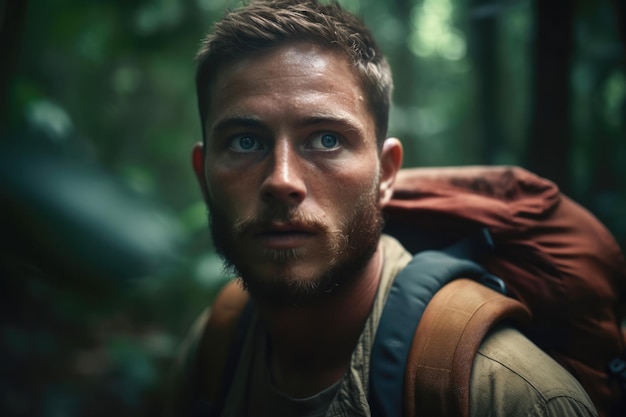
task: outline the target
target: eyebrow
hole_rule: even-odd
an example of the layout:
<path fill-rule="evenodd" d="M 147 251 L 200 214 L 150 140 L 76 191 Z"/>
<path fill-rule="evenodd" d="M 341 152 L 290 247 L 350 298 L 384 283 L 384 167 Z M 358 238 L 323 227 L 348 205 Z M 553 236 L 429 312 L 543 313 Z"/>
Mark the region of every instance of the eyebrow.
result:
<path fill-rule="evenodd" d="M 320 114 L 318 115 L 314 115 L 306 119 L 302 124 L 312 126 L 322 124 L 331 124 L 344 126 L 344 128 L 348 128 L 350 130 L 361 131 L 364 129 L 360 125 L 354 122 L 349 118 L 334 114 Z"/>
<path fill-rule="evenodd" d="M 264 126 L 264 123 L 259 119 L 255 117 L 245 116 L 233 116 L 219 120 L 211 126 L 210 132 L 218 132 L 234 128 L 239 127 L 259 128 Z"/>
<path fill-rule="evenodd" d="M 319 113 L 304 118 L 296 123 L 298 127 L 302 127 L 320 125 L 324 124 L 339 125 L 343 126 L 349 130 L 362 131 L 363 127 L 350 119 L 350 118 L 335 114 Z M 265 128 L 266 124 L 259 118 L 252 116 L 233 116 L 219 120 L 211 126 L 210 132 L 217 133 L 230 129 L 246 127 L 251 128 Z"/>

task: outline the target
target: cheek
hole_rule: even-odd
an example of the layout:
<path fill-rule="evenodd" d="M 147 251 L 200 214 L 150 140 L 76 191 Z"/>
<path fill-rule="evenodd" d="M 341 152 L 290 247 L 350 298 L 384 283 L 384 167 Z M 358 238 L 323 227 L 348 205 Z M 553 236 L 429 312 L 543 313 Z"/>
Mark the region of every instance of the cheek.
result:
<path fill-rule="evenodd" d="M 257 203 L 259 186 L 254 175 L 243 175 L 241 171 L 222 169 L 212 169 L 207 171 L 207 191 L 209 200 L 213 208 L 218 210 L 228 219 L 236 219 L 254 212 Z"/>
<path fill-rule="evenodd" d="M 206 170 L 208 192 L 216 198 L 220 197 L 224 197 L 232 193 L 233 188 L 238 188 L 242 178 L 241 170 L 237 170 L 230 168 L 216 157 L 213 157 L 207 161 L 207 172 Z"/>
<path fill-rule="evenodd" d="M 207 192 L 212 204 L 223 211 L 228 212 L 224 209 L 230 205 L 237 204 L 237 202 L 232 200 L 238 195 L 237 188 L 237 182 L 221 174 L 210 170 L 207 174 Z"/>
<path fill-rule="evenodd" d="M 341 170 L 335 173 L 333 177 L 326 182 L 330 188 L 329 193 L 333 195 L 333 199 L 336 204 L 344 205 L 348 207 L 352 207 L 356 201 L 375 193 L 377 201 L 379 193 L 378 191 L 379 175 L 378 164 L 377 160 L 370 161 L 365 159 L 359 164 L 353 163 Z"/>

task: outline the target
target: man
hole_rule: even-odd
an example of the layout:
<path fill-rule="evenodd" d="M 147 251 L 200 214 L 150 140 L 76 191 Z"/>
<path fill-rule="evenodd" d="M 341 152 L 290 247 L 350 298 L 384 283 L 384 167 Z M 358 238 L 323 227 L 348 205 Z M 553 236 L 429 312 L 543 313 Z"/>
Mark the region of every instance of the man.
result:
<path fill-rule="evenodd" d="M 210 213 L 210 226 L 216 249 L 239 277 L 254 303 L 254 312 L 220 416 L 369 416 L 367 395 L 370 349 L 387 292 L 396 275 L 412 257 L 395 239 L 382 234 L 381 210 L 391 197 L 393 183 L 402 161 L 402 146 L 398 139 L 386 137 L 392 84 L 390 70 L 367 28 L 356 18 L 336 5 L 320 5 L 315 1 L 278 0 L 256 2 L 230 12 L 217 23 L 200 50 L 197 77 L 197 91 L 204 141 L 193 149 L 193 165 Z M 503 326 L 487 336 L 474 363 L 471 386 L 471 416 L 588 416 L 597 414 L 583 390 L 569 374 L 515 330 Z"/>

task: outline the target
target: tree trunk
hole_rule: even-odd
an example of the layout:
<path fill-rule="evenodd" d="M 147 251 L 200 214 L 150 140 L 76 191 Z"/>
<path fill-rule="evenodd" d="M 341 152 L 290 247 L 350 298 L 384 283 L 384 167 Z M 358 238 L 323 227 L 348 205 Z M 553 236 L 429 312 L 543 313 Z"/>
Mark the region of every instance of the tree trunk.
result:
<path fill-rule="evenodd" d="M 496 155 L 503 145 L 500 111 L 498 92 L 501 88 L 500 83 L 499 61 L 497 40 L 497 13 L 483 15 L 475 14 L 470 16 L 469 24 L 470 34 L 468 38 L 470 57 L 474 63 L 477 90 L 477 105 L 475 110 L 477 121 L 477 137 L 473 138 L 473 142 L 479 149 L 478 154 L 483 164 L 494 164 Z M 471 0 L 471 10 L 477 10 L 492 0 Z"/>
<path fill-rule="evenodd" d="M 565 191 L 569 191 L 570 163 L 569 158 L 571 145 L 569 115 L 570 89 L 570 68 L 572 53 L 572 34 L 574 11 L 574 0 L 548 1 L 535 0 L 534 7 L 536 29 L 533 49 L 535 54 L 530 138 L 527 152 L 527 164 L 530 169 L 554 181 Z"/>
<path fill-rule="evenodd" d="M 2 51 L 3 61 L 0 65 L 0 134 L 2 129 L 6 129 L 8 120 L 6 120 L 7 111 L 6 107 L 8 100 L 9 89 L 11 89 L 18 58 L 24 24 L 27 5 L 27 0 L 21 1 L 0 1 L 0 51 Z"/>

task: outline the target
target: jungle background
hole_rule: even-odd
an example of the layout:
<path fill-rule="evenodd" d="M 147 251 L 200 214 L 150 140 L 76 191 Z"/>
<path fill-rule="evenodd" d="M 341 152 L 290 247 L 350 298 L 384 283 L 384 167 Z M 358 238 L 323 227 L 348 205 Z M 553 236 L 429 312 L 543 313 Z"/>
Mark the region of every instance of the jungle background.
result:
<path fill-rule="evenodd" d="M 213 251 L 207 229 L 207 215 L 190 166 L 190 149 L 201 138 L 194 93 L 194 56 L 203 36 L 233 0 L 7 0 L 0 2 L 0 101 L 0 227 L 0 414 L 4 416 L 143 416 L 158 415 L 178 346 L 195 317 L 211 302 L 218 288 L 228 279 Z M 485 164 L 514 164 L 527 167 L 557 182 L 565 192 L 601 218 L 623 246 L 626 242 L 626 136 L 625 9 L 623 0 L 536 1 L 514 0 L 345 0 L 339 2 L 363 17 L 390 58 L 396 83 L 390 133 L 403 139 L 406 150 L 405 166 Z"/>

